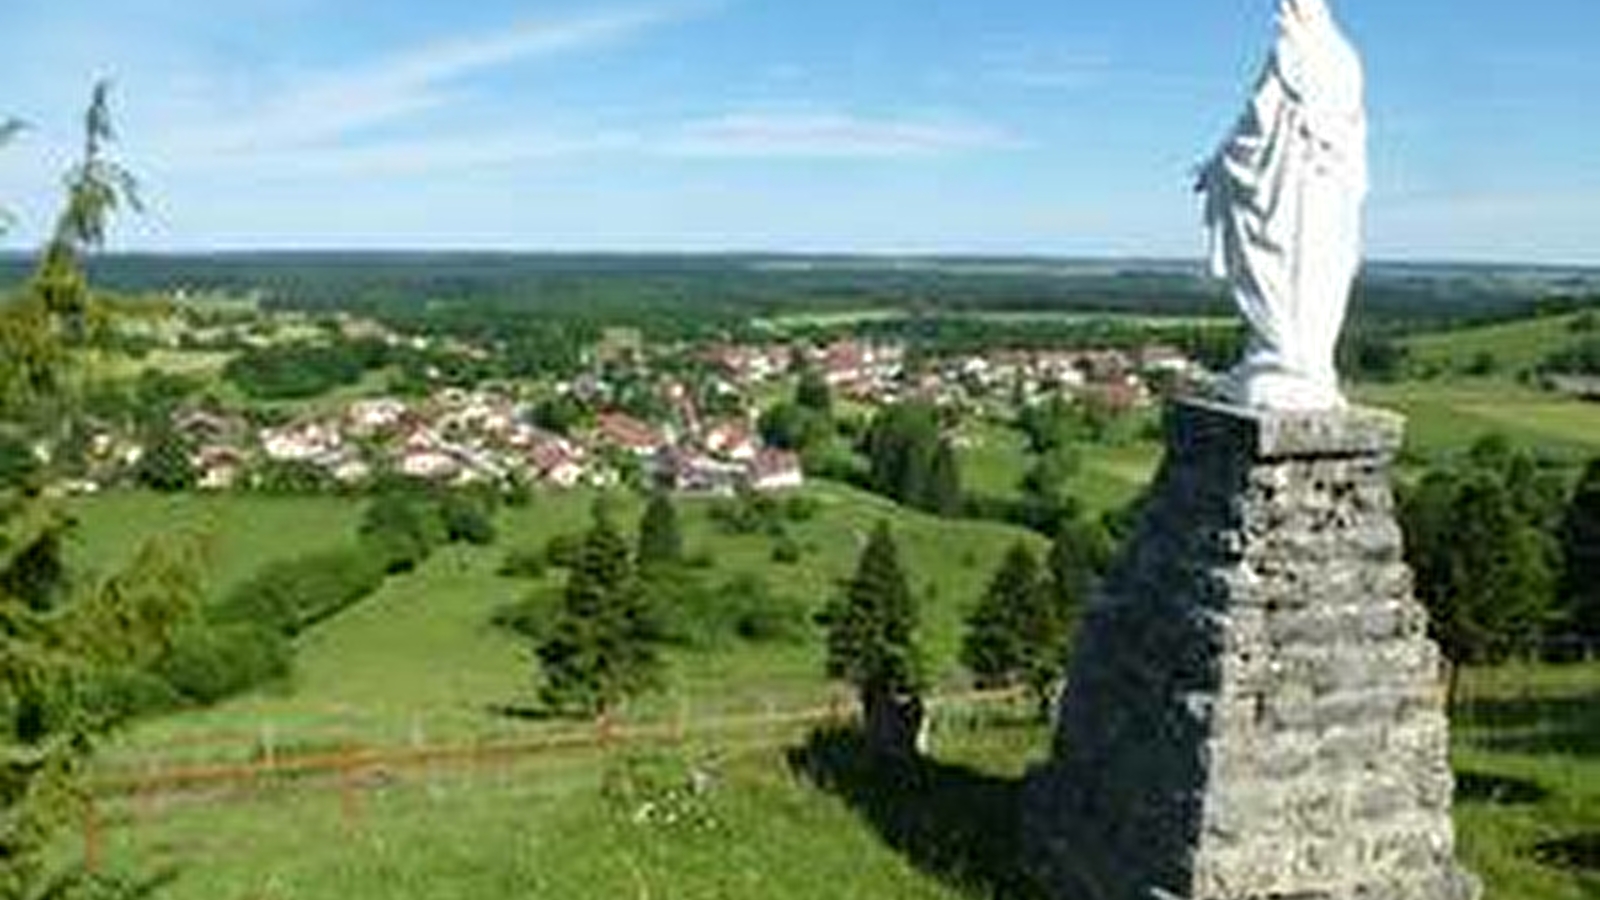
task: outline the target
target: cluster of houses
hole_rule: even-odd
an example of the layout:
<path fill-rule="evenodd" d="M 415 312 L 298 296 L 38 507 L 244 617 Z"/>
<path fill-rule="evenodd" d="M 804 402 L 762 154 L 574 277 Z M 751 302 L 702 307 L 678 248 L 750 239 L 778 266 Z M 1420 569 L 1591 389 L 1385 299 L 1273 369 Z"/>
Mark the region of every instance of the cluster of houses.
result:
<path fill-rule="evenodd" d="M 639 336 L 608 337 L 611 352 L 590 354 L 591 363 L 558 383 L 543 385 L 587 410 L 603 410 L 558 433 L 537 426 L 531 407 L 511 387 L 442 388 L 423 400 L 373 397 L 269 427 L 254 427 L 241 415 L 196 407 L 175 414 L 171 426 L 185 439 L 200 489 L 221 490 L 260 484 L 272 471 L 310 473 L 322 482 L 355 488 L 390 474 L 443 484 L 535 484 L 558 488 L 613 485 L 625 478 L 682 492 L 727 495 L 741 490 L 784 491 L 804 485 L 801 462 L 795 454 L 763 445 L 756 423 L 760 412 L 752 398 L 803 371 L 815 372 L 836 396 L 871 408 L 912 399 L 1002 415 L 1050 396 L 1093 399 L 1116 411 L 1151 403 L 1156 385 L 1197 376 L 1201 370 L 1176 348 L 1153 344 L 1131 350 L 1108 349 L 1023 351 L 1002 349 L 926 360 L 912 367 L 904 345 L 845 339 L 821 345 L 804 342 L 647 346 Z M 103 434 L 96 448 L 112 468 L 136 465 L 144 448 Z M 407 338 L 360 320 L 341 320 L 343 336 L 403 341 Z M 624 386 L 650 395 L 650 404 L 626 403 Z"/>
<path fill-rule="evenodd" d="M 791 373 L 798 366 L 817 372 L 839 396 L 874 407 L 912 399 L 948 406 L 976 405 L 990 399 L 1002 405 L 1030 404 L 1055 395 L 1091 399 L 1117 410 L 1133 409 L 1153 402 L 1156 384 L 1180 382 L 1203 375 L 1202 369 L 1178 348 L 1152 343 L 1134 349 L 1028 350 L 999 349 L 930 360 L 914 374 L 907 368 L 905 346 L 845 340 L 819 347 L 778 345 L 710 347 L 701 356 L 735 384 L 754 384 Z"/>
<path fill-rule="evenodd" d="M 174 416 L 173 425 L 190 445 L 199 488 L 221 491 L 245 485 L 271 466 L 299 466 L 341 486 L 358 487 L 385 473 L 447 485 L 531 483 L 564 489 L 615 484 L 629 467 L 657 485 L 687 492 L 731 494 L 739 490 L 778 491 L 803 485 L 800 462 L 794 455 L 762 446 L 748 422 L 718 422 L 692 432 L 651 424 L 621 413 L 607 413 L 567 437 L 534 426 L 528 406 L 498 391 L 445 389 L 420 402 L 384 397 L 354 401 L 338 412 L 308 416 L 281 426 L 251 429 L 239 417 L 202 410 L 187 410 Z"/>

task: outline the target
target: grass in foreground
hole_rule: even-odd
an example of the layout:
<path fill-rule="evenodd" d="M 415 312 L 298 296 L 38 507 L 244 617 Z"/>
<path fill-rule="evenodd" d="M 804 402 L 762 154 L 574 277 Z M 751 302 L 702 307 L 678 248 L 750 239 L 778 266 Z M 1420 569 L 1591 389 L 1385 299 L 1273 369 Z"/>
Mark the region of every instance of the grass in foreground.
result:
<path fill-rule="evenodd" d="M 1017 876 L 1015 817 L 1022 771 L 1048 745 L 1046 729 L 1017 718 L 941 718 L 934 761 L 899 774 L 867 769 L 837 735 L 770 734 L 768 746 L 717 745 L 703 740 L 682 748 L 580 754 L 467 775 L 387 774 L 351 802 L 333 785 L 156 803 L 136 800 L 118 807 L 106 850 L 111 862 L 151 870 L 171 865 L 176 877 L 159 896 L 174 900 L 428 898 L 592 897 L 789 898 L 1030 898 Z M 1458 821 L 1462 859 L 1486 881 L 1487 897 L 1511 900 L 1591 900 L 1600 889 L 1600 874 L 1561 854 L 1600 833 L 1600 665 L 1560 668 L 1535 667 L 1469 673 L 1457 725 Z"/>

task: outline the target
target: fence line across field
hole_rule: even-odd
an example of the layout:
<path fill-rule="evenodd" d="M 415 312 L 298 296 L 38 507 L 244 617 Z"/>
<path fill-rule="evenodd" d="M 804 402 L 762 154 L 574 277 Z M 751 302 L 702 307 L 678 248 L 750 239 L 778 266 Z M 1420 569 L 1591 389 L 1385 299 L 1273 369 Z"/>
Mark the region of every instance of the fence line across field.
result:
<path fill-rule="evenodd" d="M 242 754 L 258 757 L 250 761 L 203 764 L 152 757 L 137 758 L 103 767 L 91 781 L 92 794 L 105 799 L 123 796 L 149 797 L 207 789 L 337 775 L 346 780 L 365 772 L 400 771 L 422 768 L 466 769 L 564 750 L 655 743 L 677 743 L 693 737 L 711 737 L 790 726 L 844 722 L 853 718 L 852 706 L 840 701 L 821 706 L 692 720 L 683 718 L 636 724 L 618 724 L 604 719 L 589 725 L 510 740 L 429 744 L 420 733 L 409 744 L 375 747 L 348 740 L 336 749 L 310 753 L 280 752 L 273 741 L 250 740 L 236 744 Z M 1018 690 L 955 693 L 929 701 L 930 712 L 1018 703 L 1025 695 Z"/>

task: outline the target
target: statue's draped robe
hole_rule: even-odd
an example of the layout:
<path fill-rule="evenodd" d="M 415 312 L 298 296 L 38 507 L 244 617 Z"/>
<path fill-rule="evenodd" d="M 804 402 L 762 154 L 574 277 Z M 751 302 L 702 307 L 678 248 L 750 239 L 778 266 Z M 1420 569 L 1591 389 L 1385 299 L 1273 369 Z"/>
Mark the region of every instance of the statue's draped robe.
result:
<path fill-rule="evenodd" d="M 1340 34 L 1321 0 L 1283 0 L 1280 11 L 1280 35 L 1250 104 L 1215 157 L 1202 168 L 1200 184 L 1211 243 L 1210 263 L 1214 274 L 1227 279 L 1253 334 L 1246 356 L 1233 377 L 1235 399 L 1249 405 L 1317 408 L 1343 405 L 1333 358 L 1361 254 L 1361 210 L 1368 186 L 1362 68 L 1356 52 Z"/>

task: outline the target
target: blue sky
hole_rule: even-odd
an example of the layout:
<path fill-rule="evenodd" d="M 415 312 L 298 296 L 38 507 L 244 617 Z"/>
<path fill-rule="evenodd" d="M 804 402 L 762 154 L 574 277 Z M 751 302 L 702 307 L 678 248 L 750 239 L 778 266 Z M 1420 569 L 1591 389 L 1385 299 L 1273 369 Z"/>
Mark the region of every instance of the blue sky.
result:
<path fill-rule="evenodd" d="M 72 145 L 77 114 L 96 75 L 115 77 L 123 157 L 145 180 L 151 210 L 118 228 L 113 245 L 127 250 L 321 247 L 939 252 L 1197 256 L 1202 244 L 1188 173 L 1231 125 L 1272 36 L 1273 0 L 477 0 L 5 0 L 0 7 L 0 113 L 24 117 L 33 129 L 0 155 L 0 199 L 22 218 L 0 247 L 36 244 Z M 1368 215 L 1370 255 L 1378 258 L 1600 263 L 1600 4 L 1590 0 L 1334 0 L 1335 10 L 1367 59 L 1375 189 Z"/>

